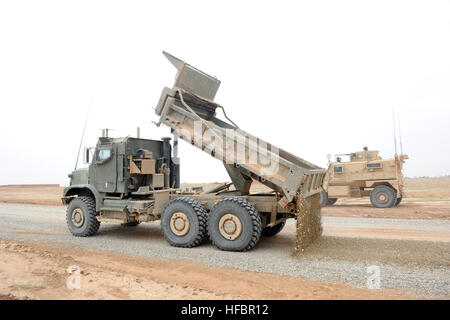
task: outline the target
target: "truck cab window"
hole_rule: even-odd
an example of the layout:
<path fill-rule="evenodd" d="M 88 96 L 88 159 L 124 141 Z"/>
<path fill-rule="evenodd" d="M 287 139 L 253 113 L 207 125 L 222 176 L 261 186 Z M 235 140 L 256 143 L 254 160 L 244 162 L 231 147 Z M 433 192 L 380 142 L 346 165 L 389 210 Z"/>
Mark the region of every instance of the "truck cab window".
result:
<path fill-rule="evenodd" d="M 110 158 L 111 156 L 111 149 L 100 149 L 96 151 L 98 152 L 97 153 L 96 158 L 97 162 L 103 162 Z"/>

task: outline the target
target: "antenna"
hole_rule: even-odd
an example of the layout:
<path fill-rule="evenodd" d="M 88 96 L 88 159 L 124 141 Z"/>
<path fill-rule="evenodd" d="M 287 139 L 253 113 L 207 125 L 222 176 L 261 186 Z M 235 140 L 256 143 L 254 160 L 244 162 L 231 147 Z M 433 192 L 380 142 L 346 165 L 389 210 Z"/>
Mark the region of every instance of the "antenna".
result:
<path fill-rule="evenodd" d="M 79 156 L 83 140 L 87 123 L 89 114 L 92 104 L 92 96 L 90 96 L 89 102 L 89 106 L 88 108 L 86 117 L 82 134 L 79 147 L 77 156 L 74 170 L 78 169 L 77 168 L 78 160 L 79 160 Z"/>
<path fill-rule="evenodd" d="M 400 151 L 402 155 L 403 153 L 402 142 L 401 127 L 400 120 L 400 116 L 398 112 L 397 116 L 398 120 L 398 129 L 399 133 L 400 145 Z"/>
<path fill-rule="evenodd" d="M 395 118 L 394 107 L 392 107 L 393 126 L 394 131 L 394 135 L 395 153 L 395 166 L 396 170 L 395 172 L 397 181 L 399 178 L 399 169 L 401 175 L 401 167 L 399 167 L 399 157 L 397 151 L 397 146 L 396 133 L 395 122 Z"/>
<path fill-rule="evenodd" d="M 393 127 L 394 138 L 395 152 L 396 157 L 398 153 L 397 150 L 397 142 L 396 135 L 395 120 L 394 107 L 392 107 L 392 111 Z"/>

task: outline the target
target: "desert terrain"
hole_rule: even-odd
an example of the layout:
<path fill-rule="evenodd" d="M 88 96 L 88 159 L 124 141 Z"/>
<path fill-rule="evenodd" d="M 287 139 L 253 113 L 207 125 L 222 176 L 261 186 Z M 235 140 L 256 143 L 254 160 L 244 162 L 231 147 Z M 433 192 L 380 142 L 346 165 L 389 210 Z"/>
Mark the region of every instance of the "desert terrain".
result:
<path fill-rule="evenodd" d="M 403 299 L 426 298 L 449 299 L 450 263 L 450 178 L 406 179 L 406 195 L 399 207 L 388 209 L 373 209 L 368 198 L 338 201 L 334 206 L 322 209 L 323 237 L 302 253 L 294 253 L 295 222 L 291 219 L 281 233 L 272 238 L 262 238 L 254 250 L 244 253 L 219 251 L 207 241 L 197 248 L 185 249 L 170 247 L 161 236 L 159 221 L 128 228 L 113 224 L 102 224 L 98 234 L 89 238 L 75 238 L 68 233 L 65 224 L 65 209 L 60 202 L 62 187 L 55 185 L 30 185 L 0 186 L 0 299 Z M 69 290 L 66 285 L 69 275 L 67 268 L 74 265 L 80 269 L 80 289 Z M 367 289 L 368 266 L 380 267 L 380 289 Z M 218 184 L 202 184 L 205 191 Z M 263 186 L 255 185 L 256 191 L 263 191 Z M 199 185 L 183 184 L 188 188 Z"/>

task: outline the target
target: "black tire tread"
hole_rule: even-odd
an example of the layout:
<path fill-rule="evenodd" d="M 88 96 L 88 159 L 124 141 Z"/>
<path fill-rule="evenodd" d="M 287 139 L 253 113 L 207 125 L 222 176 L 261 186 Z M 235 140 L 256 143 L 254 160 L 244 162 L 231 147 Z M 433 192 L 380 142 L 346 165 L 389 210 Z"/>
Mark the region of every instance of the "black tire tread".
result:
<path fill-rule="evenodd" d="M 172 200 L 164 207 L 163 212 L 165 212 L 168 207 L 173 203 L 180 202 L 191 206 L 196 213 L 198 219 L 199 227 L 199 231 L 194 241 L 189 244 L 185 245 L 181 245 L 173 242 L 167 236 L 164 232 L 163 228 L 161 228 L 161 232 L 164 237 L 169 244 L 176 247 L 190 248 L 198 246 L 203 241 L 207 234 L 207 215 L 206 211 L 202 205 L 196 200 L 192 198 L 188 197 L 175 198 L 177 199 Z"/>
<path fill-rule="evenodd" d="M 227 197 L 217 202 L 211 209 L 210 214 L 216 210 L 220 206 L 227 202 L 231 202 L 235 203 L 241 207 L 245 209 L 251 218 L 252 222 L 252 235 L 251 239 L 246 247 L 240 250 L 235 250 L 243 252 L 248 251 L 254 247 L 260 239 L 262 231 L 261 222 L 261 218 L 259 214 L 254 207 L 250 202 L 243 198 L 237 197 Z M 209 232 L 209 227 L 208 230 L 208 234 L 213 245 L 222 250 L 226 249 L 221 248 L 219 244 L 214 241 Z"/>
<path fill-rule="evenodd" d="M 386 185 L 379 185 L 373 189 L 370 195 L 370 200 L 372 204 L 375 208 L 390 208 L 394 206 L 396 202 L 396 194 L 395 190 L 391 187 Z M 389 193 L 390 193 L 391 199 L 389 200 L 391 201 L 386 204 L 380 204 L 376 201 L 375 197 L 376 195 L 376 191 L 381 189 Z"/>
<path fill-rule="evenodd" d="M 81 202 L 85 205 L 88 210 L 85 214 L 85 221 L 88 225 L 88 228 L 84 232 L 80 233 L 74 233 L 69 227 L 69 231 L 75 236 L 80 237 L 86 237 L 94 235 L 99 229 L 100 223 L 97 219 L 96 204 L 95 199 L 89 196 L 79 196 L 72 200 L 69 205 L 66 216 L 66 223 L 69 224 L 69 220 L 72 214 L 69 214 L 70 204 L 77 200 Z"/>

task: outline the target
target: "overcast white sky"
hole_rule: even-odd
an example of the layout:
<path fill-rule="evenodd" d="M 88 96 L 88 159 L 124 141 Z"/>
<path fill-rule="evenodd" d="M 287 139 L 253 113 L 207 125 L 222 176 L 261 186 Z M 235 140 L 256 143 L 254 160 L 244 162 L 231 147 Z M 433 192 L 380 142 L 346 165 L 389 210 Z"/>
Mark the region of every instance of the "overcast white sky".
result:
<path fill-rule="evenodd" d="M 167 127 L 158 128 L 151 122 L 158 120 L 153 110 L 164 86 L 172 87 L 176 71 L 160 52 L 165 50 L 223 81 L 215 100 L 225 107 L 228 115 L 244 130 L 318 165 L 326 166 L 328 153 L 345 153 L 361 149 L 365 145 L 372 149 L 380 149 L 382 157 L 392 156 L 394 151 L 391 109 L 395 107 L 401 116 L 403 149 L 411 158 L 405 165 L 406 176 L 436 176 L 450 173 L 450 1 L 279 1 L 90 1 L 0 1 L 0 184 L 31 183 L 51 183 L 68 184 L 67 174 L 73 169 L 90 96 L 93 104 L 83 145 L 95 146 L 101 128 L 113 128 L 112 136 L 134 135 L 139 125 L 142 137 L 157 139 L 170 134 Z M 228 177 L 220 162 L 183 142 L 180 147 L 182 182 L 228 181 Z"/>

